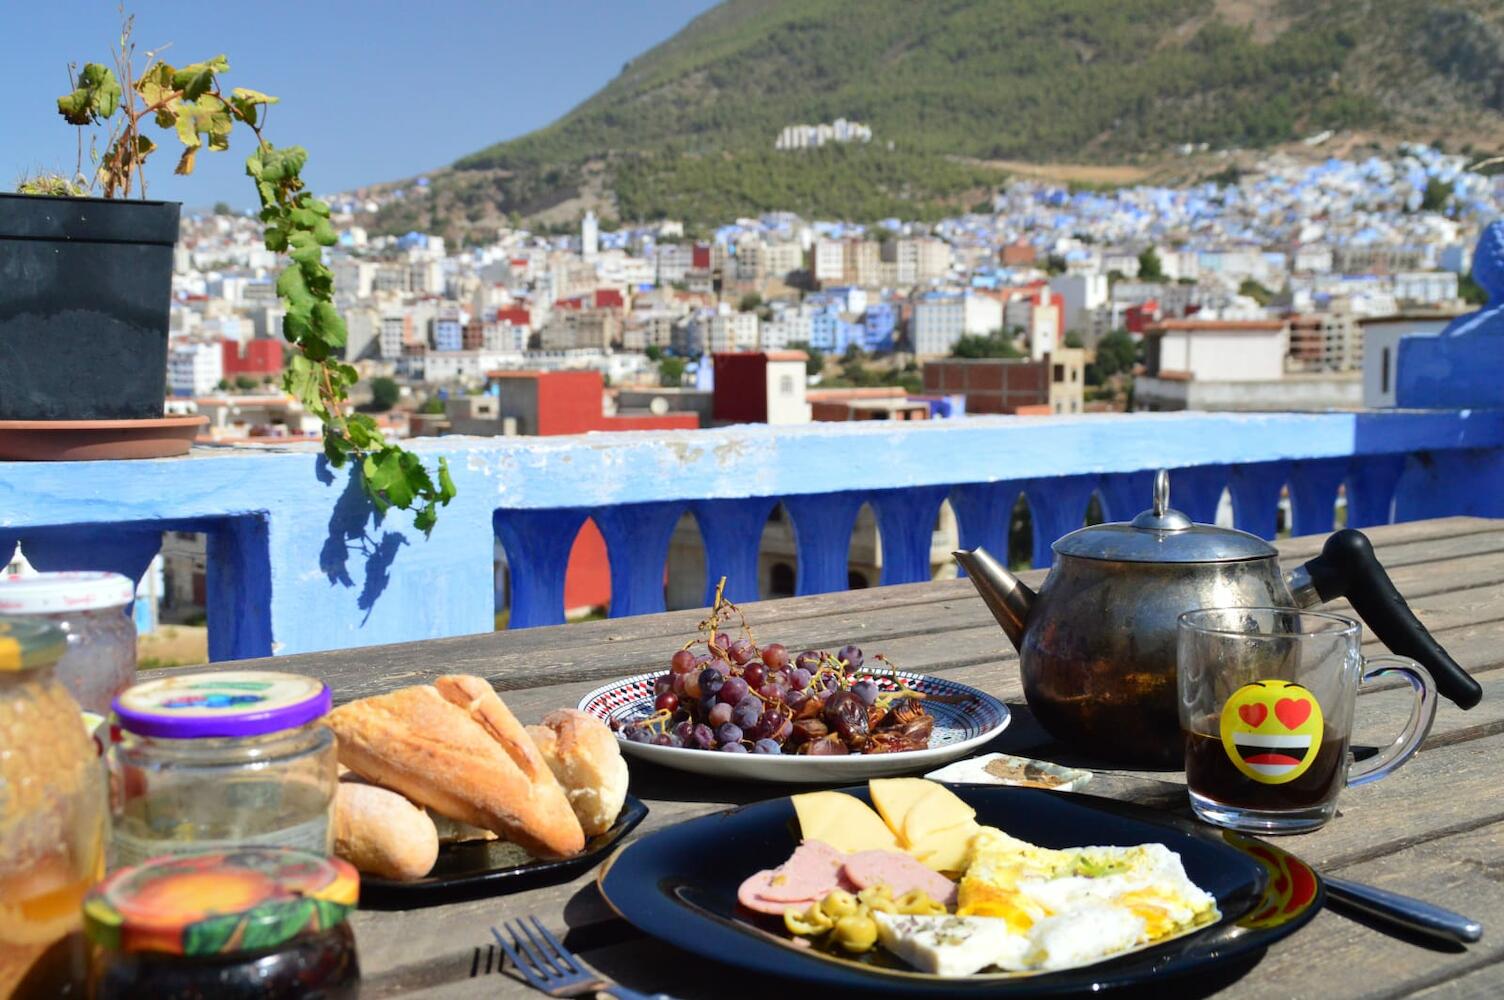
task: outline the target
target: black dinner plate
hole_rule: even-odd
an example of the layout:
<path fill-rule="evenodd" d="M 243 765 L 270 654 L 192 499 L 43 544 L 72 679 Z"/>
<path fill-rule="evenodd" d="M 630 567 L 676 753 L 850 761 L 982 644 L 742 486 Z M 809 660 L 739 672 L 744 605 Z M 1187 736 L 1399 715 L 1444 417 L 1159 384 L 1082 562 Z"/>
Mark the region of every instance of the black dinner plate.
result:
<path fill-rule="evenodd" d="M 1060 971 L 943 978 L 892 965 L 831 956 L 792 944 L 778 922 L 738 907 L 736 890 L 747 875 L 785 862 L 798 841 L 793 805 L 786 796 L 687 821 L 654 832 L 624 847 L 597 874 L 600 891 L 612 907 L 639 930 L 702 956 L 763 973 L 773 972 L 819 986 L 907 996 L 974 994 L 1013 995 L 1097 991 L 1229 964 L 1294 932 L 1314 917 L 1325 899 L 1319 874 L 1291 855 L 1260 841 L 1116 800 L 1018 787 L 948 785 L 977 811 L 977 822 L 996 826 L 1017 837 L 1045 847 L 1126 846 L 1158 841 L 1179 854 L 1191 881 L 1215 896 L 1222 919 L 1185 935 L 1084 967 Z M 841 790 L 871 803 L 864 786 Z"/>
<path fill-rule="evenodd" d="M 485 896 L 510 893 L 569 880 L 597 865 L 648 813 L 646 804 L 629 793 L 613 827 L 587 841 L 583 853 L 561 860 L 533 859 L 520 865 L 509 862 L 515 849 L 501 842 L 466 842 L 441 846 L 433 871 L 423 878 L 408 882 L 361 875 L 359 906 L 372 909 L 393 909 L 426 906 Z"/>

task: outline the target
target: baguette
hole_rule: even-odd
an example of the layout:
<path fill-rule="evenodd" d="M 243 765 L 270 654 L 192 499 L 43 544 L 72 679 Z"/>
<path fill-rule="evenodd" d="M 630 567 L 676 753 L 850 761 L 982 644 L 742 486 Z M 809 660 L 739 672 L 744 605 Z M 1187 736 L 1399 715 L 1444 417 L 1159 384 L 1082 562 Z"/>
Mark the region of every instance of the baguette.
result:
<path fill-rule="evenodd" d="M 334 807 L 334 853 L 365 873 L 396 880 L 410 881 L 428 875 L 436 860 L 439 846 L 435 825 L 425 812 L 398 793 L 358 781 L 343 780 L 338 783 Z"/>
<path fill-rule="evenodd" d="M 622 808 L 628 787 L 628 768 L 622 757 L 617 739 L 605 724 L 593 716 L 575 709 L 561 709 L 548 714 L 540 726 L 529 726 L 527 730 L 561 785 L 586 836 L 592 837 L 610 830 Z"/>
<path fill-rule="evenodd" d="M 584 834 L 557 780 L 520 724 L 483 679 L 462 675 L 441 676 L 433 685 L 412 686 L 345 704 L 329 714 L 328 721 L 338 737 L 340 761 L 364 778 L 402 793 L 414 802 L 457 821 L 489 829 L 537 857 L 554 858 L 578 854 L 584 847 Z"/>

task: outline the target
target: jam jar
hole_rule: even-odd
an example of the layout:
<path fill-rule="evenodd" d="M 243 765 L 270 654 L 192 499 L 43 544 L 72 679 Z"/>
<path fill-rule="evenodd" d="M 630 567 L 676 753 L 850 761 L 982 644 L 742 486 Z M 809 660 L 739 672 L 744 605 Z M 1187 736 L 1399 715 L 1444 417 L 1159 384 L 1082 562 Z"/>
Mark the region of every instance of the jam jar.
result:
<path fill-rule="evenodd" d="M 129 612 L 135 601 L 135 587 L 127 576 L 108 572 L 48 572 L 24 576 L 13 575 L 0 577 L 0 614 L 43 618 L 57 624 L 67 636 L 67 649 L 55 667 L 55 674 L 85 711 L 103 715 L 109 712 L 111 700 L 135 681 L 137 662 L 137 632 Z"/>
<path fill-rule="evenodd" d="M 116 698 L 113 708 L 120 735 L 109 754 L 113 794 L 110 868 L 132 865 L 161 854 L 223 850 L 245 845 L 284 846 L 328 855 L 331 847 L 333 798 L 338 778 L 334 736 L 323 720 L 332 703 L 328 687 L 314 678 L 268 671 L 212 671 L 139 682 Z"/>
<path fill-rule="evenodd" d="M 54 675 L 53 667 L 66 648 L 65 634 L 56 626 L 42 620 L 0 617 L 0 997 L 8 997 L 51 946 L 79 928 L 84 894 L 103 876 L 107 810 L 104 775 L 93 745 L 81 721 L 79 706 Z"/>
<path fill-rule="evenodd" d="M 99 1000 L 283 1000 L 335 1000 L 357 996 L 359 972 L 353 932 L 345 918 L 358 900 L 358 874 L 347 862 L 289 848 L 247 847 L 233 850 L 166 856 L 112 873 L 89 894 L 83 905 L 85 932 L 96 948 L 90 975 L 91 996 Z"/>

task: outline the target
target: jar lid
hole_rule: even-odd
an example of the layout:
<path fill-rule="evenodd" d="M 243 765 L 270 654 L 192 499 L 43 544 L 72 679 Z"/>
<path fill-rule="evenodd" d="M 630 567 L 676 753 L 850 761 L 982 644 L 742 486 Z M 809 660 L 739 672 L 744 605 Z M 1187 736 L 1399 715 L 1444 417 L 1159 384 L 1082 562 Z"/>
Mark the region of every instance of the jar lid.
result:
<path fill-rule="evenodd" d="M 0 614 L 29 615 L 120 607 L 135 601 L 135 587 L 129 578 L 121 574 L 109 572 L 78 571 L 74 572 L 47 572 L 26 576 L 12 574 L 0 577 Z"/>
<path fill-rule="evenodd" d="M 323 682 L 301 675 L 270 671 L 239 671 L 229 670 L 174 676 L 134 684 L 114 699 L 112 706 L 124 730 L 142 736 L 183 739 L 263 735 L 304 725 L 325 715 L 332 705 L 331 692 Z"/>
<path fill-rule="evenodd" d="M 53 664 L 66 652 L 66 635 L 61 628 L 45 620 L 0 616 L 0 672 L 22 671 Z"/>
<path fill-rule="evenodd" d="M 295 938 L 324 931 L 342 922 L 357 902 L 359 878 L 354 868 L 345 861 L 291 848 L 244 847 L 231 850 L 161 857 L 118 870 L 88 892 L 82 908 L 87 937 L 107 950 L 194 956 L 225 955 L 273 948 Z"/>

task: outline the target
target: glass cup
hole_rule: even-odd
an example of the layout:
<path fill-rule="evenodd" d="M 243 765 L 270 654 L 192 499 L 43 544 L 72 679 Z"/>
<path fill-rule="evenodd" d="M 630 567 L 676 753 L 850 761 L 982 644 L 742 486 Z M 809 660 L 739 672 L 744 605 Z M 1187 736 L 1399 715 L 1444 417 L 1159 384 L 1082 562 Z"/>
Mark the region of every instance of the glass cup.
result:
<path fill-rule="evenodd" d="M 1361 657 L 1359 623 L 1334 614 L 1268 607 L 1200 609 L 1179 616 L 1177 653 L 1180 724 L 1185 742 L 1186 781 L 1193 809 L 1201 819 L 1226 828 L 1266 834 L 1297 833 L 1318 829 L 1334 815 L 1340 789 L 1379 780 L 1410 759 L 1429 731 L 1436 711 L 1436 690 L 1430 674 L 1416 661 L 1400 656 Z M 1408 724 L 1387 750 L 1354 765 L 1348 750 L 1357 691 L 1363 682 L 1395 674 L 1411 683 L 1414 699 Z"/>

